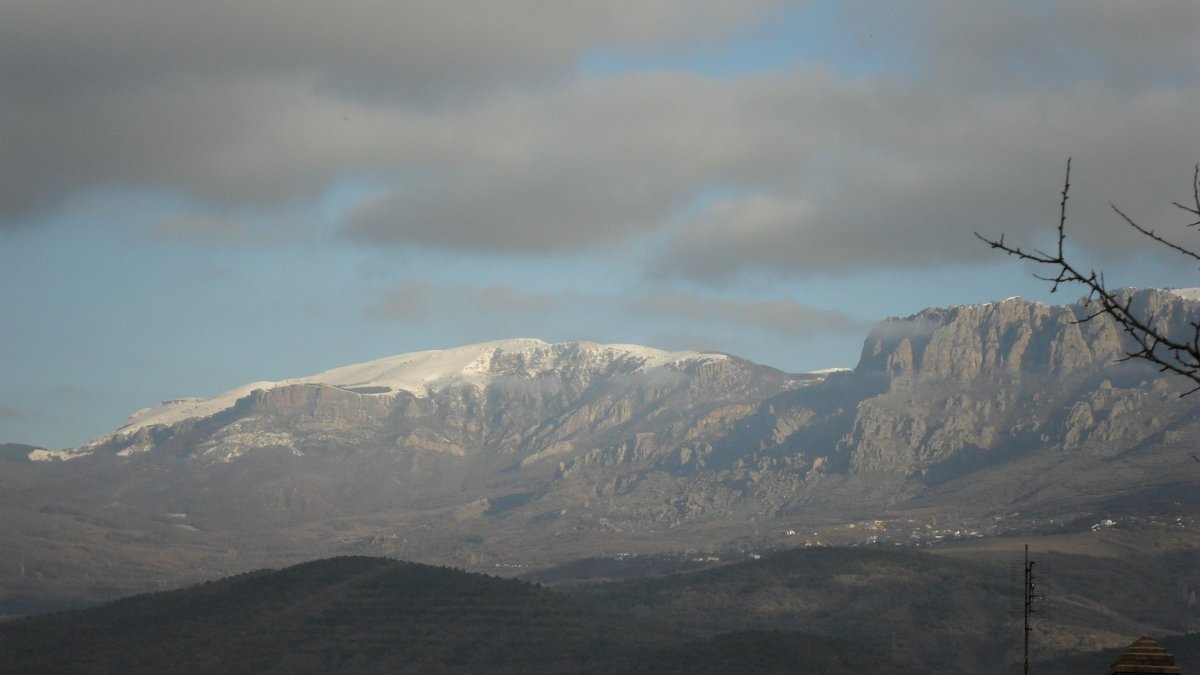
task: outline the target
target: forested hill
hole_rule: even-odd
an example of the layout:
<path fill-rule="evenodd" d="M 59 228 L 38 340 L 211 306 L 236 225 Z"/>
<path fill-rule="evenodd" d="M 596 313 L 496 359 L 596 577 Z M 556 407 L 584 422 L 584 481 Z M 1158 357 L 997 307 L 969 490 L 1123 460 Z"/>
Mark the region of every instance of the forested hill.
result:
<path fill-rule="evenodd" d="M 851 643 L 792 632 L 739 632 L 701 639 L 609 612 L 531 583 L 379 558 L 343 557 L 302 564 L 278 571 L 260 571 L 180 590 L 135 596 L 92 608 L 0 623 L 0 671 L 75 673 L 250 672 L 328 673 L 333 672 L 665 672 L 886 672 L 907 672 L 902 666 Z"/>

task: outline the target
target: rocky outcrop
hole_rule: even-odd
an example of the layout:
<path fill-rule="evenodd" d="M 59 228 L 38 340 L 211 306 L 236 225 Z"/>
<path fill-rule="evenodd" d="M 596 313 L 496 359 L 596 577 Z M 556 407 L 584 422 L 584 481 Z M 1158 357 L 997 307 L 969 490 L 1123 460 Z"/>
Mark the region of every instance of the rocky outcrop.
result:
<path fill-rule="evenodd" d="M 1174 388 L 1141 362 L 1117 363 L 1133 347 L 1113 322 L 1103 315 L 1087 320 L 1095 308 L 1084 303 L 1053 307 L 1012 297 L 1002 302 L 962 307 L 929 309 L 908 318 L 888 320 L 873 330 L 866 342 L 856 377 L 883 376 L 888 380 L 888 392 L 860 401 L 851 428 L 838 443 L 837 452 L 848 457 L 851 470 L 898 472 L 911 476 L 948 475 L 937 467 L 953 464 L 958 473 L 1041 447 L 1109 454 L 1134 445 L 1161 430 L 1165 421 L 1154 413 L 1165 389 Z M 1125 291 L 1124 299 L 1160 327 L 1178 334 L 1200 317 L 1200 305 L 1164 290 Z"/>
<path fill-rule="evenodd" d="M 933 308 L 903 319 L 890 319 L 877 326 L 867 338 L 858 368 L 859 373 L 882 372 L 894 381 L 908 385 L 920 382 L 952 381 L 961 383 L 986 378 L 1018 376 L 1028 374 L 1061 377 L 1107 365 L 1123 353 L 1119 331 L 1112 322 L 1101 320 L 1079 323 L 1088 313 L 1082 305 L 1052 306 L 1011 298 L 1002 302 L 949 308 Z"/>
<path fill-rule="evenodd" d="M 395 398 L 357 393 L 341 388 L 322 385 L 300 384 L 266 390 L 256 390 L 237 402 L 232 413 L 237 416 L 270 419 L 273 424 L 284 425 L 299 431 L 311 428 L 332 429 L 364 424 L 389 416 Z"/>

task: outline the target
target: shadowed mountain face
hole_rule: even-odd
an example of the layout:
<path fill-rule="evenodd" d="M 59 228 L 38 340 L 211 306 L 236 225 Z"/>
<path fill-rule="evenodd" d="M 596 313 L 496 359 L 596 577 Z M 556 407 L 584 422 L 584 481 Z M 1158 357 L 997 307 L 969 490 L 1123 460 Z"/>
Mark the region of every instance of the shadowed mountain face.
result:
<path fill-rule="evenodd" d="M 1013 559 L 995 555 L 977 545 L 942 548 L 937 554 L 893 547 L 833 547 L 790 550 L 707 570 L 597 584 L 567 586 L 567 593 L 656 625 L 668 625 L 700 636 L 731 631 L 801 630 L 855 642 L 925 672 L 1000 674 L 1020 672 L 1023 634 L 1021 589 L 1009 578 Z M 1041 584 L 1031 650 L 1036 672 L 1080 672 L 1042 665 L 1070 654 L 1081 658 L 1107 645 L 1127 645 L 1135 635 L 1162 635 L 1180 630 L 1178 584 L 1200 582 L 1196 552 L 1166 554 L 1128 549 L 1122 557 L 1090 556 L 1037 550 L 1048 545 L 1066 549 L 1070 542 L 1032 539 Z"/>
<path fill-rule="evenodd" d="M 366 557 L 341 557 L 302 564 L 277 571 L 261 570 L 181 590 L 134 596 L 93 608 L 0 623 L 0 672 L 323 672 L 886 673 L 941 672 L 999 674 L 1019 671 L 1022 634 L 1020 611 L 1013 611 L 1005 576 L 994 562 L 964 556 L 869 548 L 828 548 L 782 552 L 709 570 L 615 583 L 578 585 L 560 590 L 452 569 Z M 1076 559 L 1069 560 L 1077 573 L 1094 579 L 1058 602 L 1051 613 L 1065 616 L 1073 602 L 1093 610 L 1076 616 L 1097 635 L 1125 621 L 1124 632 L 1161 634 L 1163 628 L 1137 623 L 1145 604 L 1166 600 L 1153 582 L 1155 575 L 1175 575 L 1184 561 L 1138 559 L 1146 572 L 1130 575 L 1119 562 Z M 1039 617 L 1033 655 L 1037 672 L 1102 672 L 1112 653 L 1065 640 L 1062 617 Z M 1129 597 L 1109 597 L 1106 575 L 1128 586 Z M 1044 556 L 1043 563 L 1068 562 Z M 1101 598 L 1106 611 L 1093 611 Z"/>
<path fill-rule="evenodd" d="M 857 645 L 798 633 L 736 633 L 707 641 L 615 614 L 528 583 L 379 558 L 351 557 L 323 560 L 276 571 L 260 571 L 188 589 L 127 598 L 96 608 L 0 624 L 0 671 L 105 673 L 160 672 L 727 672 L 859 672 L 882 665 L 889 672 L 906 672 L 902 666 Z"/>
<path fill-rule="evenodd" d="M 326 555 L 368 552 L 482 569 L 525 569 L 593 555 L 691 549 L 761 548 L 809 540 L 929 542 L 938 538 L 1050 529 L 1087 529 L 1096 523 L 1173 522 L 1192 528 L 1198 509 L 1193 450 L 1200 437 L 1200 397 L 1179 398 L 1185 386 L 1138 363 L 1113 363 L 1123 352 L 1122 335 L 1102 318 L 1080 323 L 1089 311 L 1080 305 L 1053 307 L 1013 299 L 985 305 L 934 309 L 882 323 L 868 337 L 855 372 L 793 376 L 727 355 L 661 352 L 643 347 L 517 340 L 395 357 L 277 383 L 253 383 L 211 400 L 184 399 L 136 413 L 128 425 L 82 448 L 61 452 L 5 447 L 0 475 L 0 535 L 13 553 L 0 562 L 0 613 L 16 614 Z M 1165 291 L 1134 291 L 1133 304 L 1175 329 L 1200 318 L 1200 304 Z M 847 529 L 850 522 L 878 520 L 869 531 Z"/>

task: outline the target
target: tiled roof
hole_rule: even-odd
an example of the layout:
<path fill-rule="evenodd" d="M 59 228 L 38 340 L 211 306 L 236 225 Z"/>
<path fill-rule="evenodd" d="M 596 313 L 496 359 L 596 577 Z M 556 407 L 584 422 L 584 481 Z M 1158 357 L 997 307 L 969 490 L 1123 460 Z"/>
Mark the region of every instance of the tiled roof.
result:
<path fill-rule="evenodd" d="M 1161 647 L 1155 640 L 1149 637 L 1142 637 L 1137 640 L 1114 661 L 1107 675 L 1130 674 L 1138 673 L 1147 674 L 1182 674 L 1182 668 L 1175 664 L 1174 656 Z"/>

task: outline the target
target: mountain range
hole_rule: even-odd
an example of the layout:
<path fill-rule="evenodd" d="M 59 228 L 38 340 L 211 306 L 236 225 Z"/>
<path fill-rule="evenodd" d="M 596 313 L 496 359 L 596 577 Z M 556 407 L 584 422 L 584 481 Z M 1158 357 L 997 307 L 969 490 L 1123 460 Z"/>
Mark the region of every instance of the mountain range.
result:
<path fill-rule="evenodd" d="M 791 374 L 719 353 L 668 352 L 640 346 L 510 340 L 396 356 L 278 382 L 253 382 L 213 398 L 173 400 L 133 413 L 125 424 L 79 448 L 56 450 L 10 444 L 0 448 L 0 536 L 8 549 L 0 565 L 0 614 L 17 615 L 82 604 L 326 556 L 371 554 L 517 576 L 586 558 L 621 561 L 649 555 L 709 563 L 755 557 L 773 549 L 831 545 L 941 546 L 1022 536 L 1152 533 L 1167 550 L 1195 547 L 1199 468 L 1190 456 L 1200 439 L 1200 396 L 1181 397 L 1187 386 L 1138 361 L 1119 361 L 1129 347 L 1117 327 L 1082 302 L 1055 307 L 1011 297 L 998 303 L 942 308 L 886 320 L 869 332 L 854 370 Z M 1133 307 L 1170 331 L 1200 320 L 1195 293 L 1145 289 L 1125 291 Z"/>

